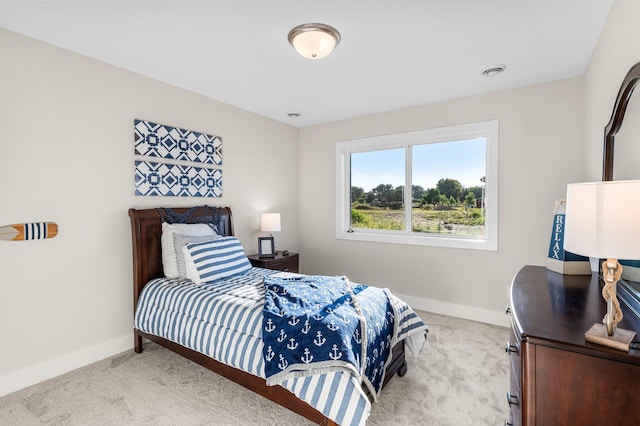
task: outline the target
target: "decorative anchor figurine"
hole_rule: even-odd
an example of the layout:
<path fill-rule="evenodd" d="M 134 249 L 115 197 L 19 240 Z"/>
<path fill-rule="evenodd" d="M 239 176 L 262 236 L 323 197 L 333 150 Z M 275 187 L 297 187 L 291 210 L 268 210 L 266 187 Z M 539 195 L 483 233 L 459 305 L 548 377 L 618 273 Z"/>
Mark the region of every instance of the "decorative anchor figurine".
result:
<path fill-rule="evenodd" d="M 51 222 L 39 222 L 35 223 L 31 223 L 13 224 L 0 227 L 0 240 L 19 241 L 54 238 L 58 233 L 58 224 Z"/>
<path fill-rule="evenodd" d="M 602 269 L 604 273 L 604 285 L 602 291 L 602 296 L 607 304 L 607 312 L 603 319 L 608 335 L 613 336 L 617 327 L 617 325 L 623 318 L 623 316 L 617 296 L 616 287 L 622 273 L 622 267 L 616 259 L 608 259 L 602 263 Z"/>
<path fill-rule="evenodd" d="M 636 331 L 622 329 L 617 327 L 618 323 L 623 320 L 623 316 L 617 296 L 616 291 L 617 283 L 621 276 L 623 268 L 615 258 L 608 258 L 602 264 L 604 285 L 602 291 L 602 297 L 606 300 L 607 310 L 601 324 L 594 324 L 590 329 L 585 332 L 585 339 L 590 342 L 606 346 L 625 351 L 629 351 L 631 342 L 635 336 Z"/>

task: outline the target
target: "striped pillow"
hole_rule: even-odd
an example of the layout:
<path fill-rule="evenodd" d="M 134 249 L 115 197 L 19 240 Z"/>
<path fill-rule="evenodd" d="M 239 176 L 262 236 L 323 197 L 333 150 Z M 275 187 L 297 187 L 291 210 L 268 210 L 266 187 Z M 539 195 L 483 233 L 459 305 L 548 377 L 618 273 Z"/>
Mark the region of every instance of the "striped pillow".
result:
<path fill-rule="evenodd" d="M 227 277 L 244 273 L 251 269 L 251 265 L 240 242 L 234 237 L 224 237 L 210 241 L 195 243 L 189 243 L 183 246 L 182 250 L 184 254 L 187 277 L 197 284 L 218 280 Z"/>

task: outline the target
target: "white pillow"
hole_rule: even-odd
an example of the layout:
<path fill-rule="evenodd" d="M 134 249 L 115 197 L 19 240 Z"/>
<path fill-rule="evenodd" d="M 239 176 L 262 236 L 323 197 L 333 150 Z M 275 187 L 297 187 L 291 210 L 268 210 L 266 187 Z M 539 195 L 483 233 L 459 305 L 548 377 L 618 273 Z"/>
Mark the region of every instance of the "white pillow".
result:
<path fill-rule="evenodd" d="M 182 250 L 183 246 L 189 243 L 193 243 L 209 241 L 223 237 L 218 235 L 212 236 L 208 235 L 204 236 L 187 236 L 174 232 L 173 234 L 178 274 L 179 278 L 187 278 L 184 254 Z"/>
<path fill-rule="evenodd" d="M 163 270 L 166 277 L 173 278 L 179 277 L 173 234 L 176 233 L 187 236 L 213 236 L 218 235 L 212 225 L 203 223 L 197 224 L 169 224 L 165 222 L 162 225 L 162 231 L 161 242 L 162 252 Z"/>
<path fill-rule="evenodd" d="M 251 264 L 248 259 L 240 242 L 235 237 L 222 237 L 215 240 L 198 243 L 190 243 L 185 245 L 182 249 L 184 254 L 187 277 L 197 284 L 213 281 L 234 275 L 245 273 L 251 269 Z"/>

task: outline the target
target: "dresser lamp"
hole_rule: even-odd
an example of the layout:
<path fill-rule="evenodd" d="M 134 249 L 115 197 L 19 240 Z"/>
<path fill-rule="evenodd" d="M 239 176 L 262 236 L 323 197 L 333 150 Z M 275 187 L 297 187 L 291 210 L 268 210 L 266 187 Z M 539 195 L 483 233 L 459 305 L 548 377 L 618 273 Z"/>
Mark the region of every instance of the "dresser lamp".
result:
<path fill-rule="evenodd" d="M 259 256 L 260 258 L 269 257 L 273 258 L 277 253 L 275 250 L 274 238 L 272 233 L 281 231 L 281 222 L 280 213 L 263 213 L 261 216 L 261 231 L 269 233 L 269 237 L 258 237 Z"/>
<path fill-rule="evenodd" d="M 595 324 L 584 334 L 587 341 L 627 351 L 636 333 L 632 331 L 617 328 L 617 324 L 622 320 L 623 316 L 617 296 L 617 284 L 623 270 L 617 259 L 640 259 L 640 181 L 606 181 L 602 182 L 568 184 L 567 189 L 564 244 L 566 250 L 574 253 L 606 260 L 602 262 L 603 285 L 602 296 L 606 302 L 607 310 L 602 324 Z"/>

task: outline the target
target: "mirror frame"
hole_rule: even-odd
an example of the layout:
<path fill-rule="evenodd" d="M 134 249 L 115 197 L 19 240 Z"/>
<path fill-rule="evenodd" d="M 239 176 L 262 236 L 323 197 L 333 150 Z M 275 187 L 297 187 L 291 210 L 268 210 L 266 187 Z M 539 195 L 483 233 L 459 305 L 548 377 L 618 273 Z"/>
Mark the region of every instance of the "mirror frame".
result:
<path fill-rule="evenodd" d="M 603 159 L 603 170 L 602 181 L 613 181 L 614 151 L 615 137 L 621 127 L 629 101 L 635 88 L 640 80 L 640 62 L 637 62 L 629 71 L 625 77 L 616 98 L 611 118 L 605 128 Z M 636 330 L 640 330 L 640 292 L 625 280 L 620 280 L 618 284 L 618 297 L 623 304 L 633 313 L 633 317 L 630 321 Z"/>
<path fill-rule="evenodd" d="M 636 86 L 640 80 L 640 61 L 631 68 L 625 77 L 616 98 L 611 119 L 605 127 L 603 162 L 603 170 L 602 181 L 609 181 L 613 180 L 614 148 L 615 142 L 615 137 L 619 130 L 622 124 L 630 98 Z"/>

